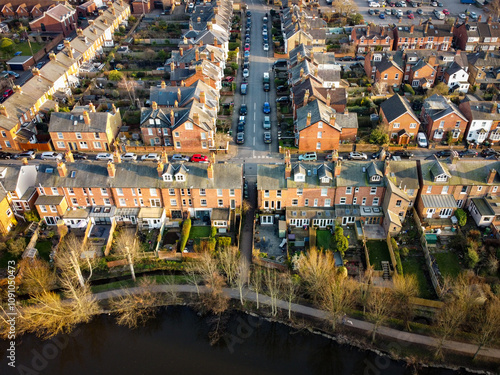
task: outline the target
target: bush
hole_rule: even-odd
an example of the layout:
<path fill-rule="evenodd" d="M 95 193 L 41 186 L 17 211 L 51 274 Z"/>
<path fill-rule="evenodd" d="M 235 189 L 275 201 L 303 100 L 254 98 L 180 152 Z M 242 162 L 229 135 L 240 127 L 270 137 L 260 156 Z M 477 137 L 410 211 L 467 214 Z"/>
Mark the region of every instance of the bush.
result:
<path fill-rule="evenodd" d="M 108 75 L 108 79 L 112 81 L 120 81 L 123 77 L 123 75 L 120 71 L 116 70 L 111 70 Z"/>
<path fill-rule="evenodd" d="M 179 242 L 179 246 L 178 250 L 181 252 L 183 251 L 185 247 L 188 240 L 191 228 L 191 219 L 186 219 L 183 224 L 181 232 L 181 236 Z"/>
<path fill-rule="evenodd" d="M 411 94 L 411 95 L 415 95 L 415 91 L 414 90 L 409 84 L 405 84 L 403 88 L 404 92 L 407 92 Z"/>
<path fill-rule="evenodd" d="M 24 212 L 24 216 L 27 221 L 32 222 L 39 222 L 40 220 L 39 216 L 37 212 L 33 210 L 29 211 Z"/>
<path fill-rule="evenodd" d="M 216 236 L 217 232 L 217 228 L 213 226 L 211 228 L 211 232 L 210 237 L 213 238 Z"/>
<path fill-rule="evenodd" d="M 8 251 L 11 255 L 15 257 L 19 257 L 24 251 L 26 247 L 26 240 L 22 237 L 15 239 L 11 239 L 6 242 Z"/>
<path fill-rule="evenodd" d="M 479 261 L 479 257 L 478 252 L 471 248 L 468 248 L 468 250 L 466 256 L 466 257 L 468 268 L 472 269 L 476 266 Z"/>
<path fill-rule="evenodd" d="M 466 223 L 467 221 L 467 216 L 466 212 L 462 209 L 458 208 L 455 212 L 455 217 L 457 218 L 459 227 L 463 227 Z"/>
<path fill-rule="evenodd" d="M 386 144 L 389 142 L 389 135 L 379 129 L 374 129 L 371 133 L 369 139 L 369 143 L 381 145 Z"/>
<path fill-rule="evenodd" d="M 217 244 L 218 250 L 225 249 L 229 248 L 231 244 L 231 238 L 229 237 L 218 237 L 217 240 Z"/>
<path fill-rule="evenodd" d="M 399 275 L 403 275 L 403 268 L 401 260 L 400 253 L 399 251 L 394 251 L 394 253 L 396 261 L 396 268 L 397 272 Z"/>
<path fill-rule="evenodd" d="M 230 42 L 229 45 L 229 51 L 235 51 L 238 47 L 239 49 L 240 43 L 236 42 L 235 42 Z"/>

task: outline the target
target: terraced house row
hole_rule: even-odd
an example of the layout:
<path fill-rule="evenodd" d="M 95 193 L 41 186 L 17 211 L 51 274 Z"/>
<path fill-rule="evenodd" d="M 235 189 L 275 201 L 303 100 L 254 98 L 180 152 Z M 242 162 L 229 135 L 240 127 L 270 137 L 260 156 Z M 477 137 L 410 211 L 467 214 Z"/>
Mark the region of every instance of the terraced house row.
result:
<path fill-rule="evenodd" d="M 455 222 L 453 216 L 457 208 L 467 209 L 480 215 L 479 225 L 491 225 L 494 232 L 498 232 L 496 225 L 500 224 L 500 215 L 491 214 L 499 212 L 496 205 L 499 194 L 500 176 L 497 172 L 500 167 L 500 161 L 485 161 L 481 169 L 475 163 L 461 160 L 457 157 L 418 161 L 362 161 L 304 162 L 292 163 L 288 154 L 283 165 L 259 165 L 257 173 L 258 206 L 260 213 L 259 219 L 261 224 L 273 224 L 277 217 L 284 214 L 288 227 L 302 227 L 315 226 L 323 228 L 337 224 L 346 225 L 377 226 L 387 234 L 393 235 L 399 232 L 409 209 L 414 207 L 421 219 L 431 226 L 442 227 L 451 227 Z"/>

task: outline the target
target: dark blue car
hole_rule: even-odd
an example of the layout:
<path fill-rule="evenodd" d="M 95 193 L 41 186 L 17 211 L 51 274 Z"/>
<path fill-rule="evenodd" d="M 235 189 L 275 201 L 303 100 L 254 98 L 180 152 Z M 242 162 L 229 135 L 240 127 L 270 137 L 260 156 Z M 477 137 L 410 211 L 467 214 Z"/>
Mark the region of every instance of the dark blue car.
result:
<path fill-rule="evenodd" d="M 380 19 L 385 19 L 385 14 L 383 13 L 382 12 L 379 16 Z"/>

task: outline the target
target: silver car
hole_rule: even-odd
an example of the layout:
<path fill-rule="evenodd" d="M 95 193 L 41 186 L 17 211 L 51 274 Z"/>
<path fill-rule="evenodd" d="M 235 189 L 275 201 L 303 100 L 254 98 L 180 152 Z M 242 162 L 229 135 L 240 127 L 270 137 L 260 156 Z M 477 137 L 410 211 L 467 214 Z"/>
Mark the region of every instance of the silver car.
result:
<path fill-rule="evenodd" d="M 113 155 L 109 153 L 100 153 L 96 155 L 96 160 L 103 161 L 113 161 Z"/>
<path fill-rule="evenodd" d="M 151 153 L 149 154 L 143 155 L 141 158 L 141 160 L 146 161 L 159 161 L 160 159 L 159 155 L 155 153 Z"/>
<path fill-rule="evenodd" d="M 134 153 L 126 153 L 121 157 L 122 161 L 133 161 L 137 160 L 137 155 Z"/>

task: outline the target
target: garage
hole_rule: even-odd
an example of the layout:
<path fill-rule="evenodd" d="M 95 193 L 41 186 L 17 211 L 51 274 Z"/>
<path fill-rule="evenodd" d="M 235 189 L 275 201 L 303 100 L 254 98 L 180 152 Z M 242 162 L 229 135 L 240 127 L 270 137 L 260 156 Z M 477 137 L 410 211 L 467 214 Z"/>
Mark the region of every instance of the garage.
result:
<path fill-rule="evenodd" d="M 33 56 L 16 56 L 7 62 L 8 66 L 9 64 L 9 69 L 12 70 L 27 70 L 32 66 L 34 65 L 34 61 Z"/>

